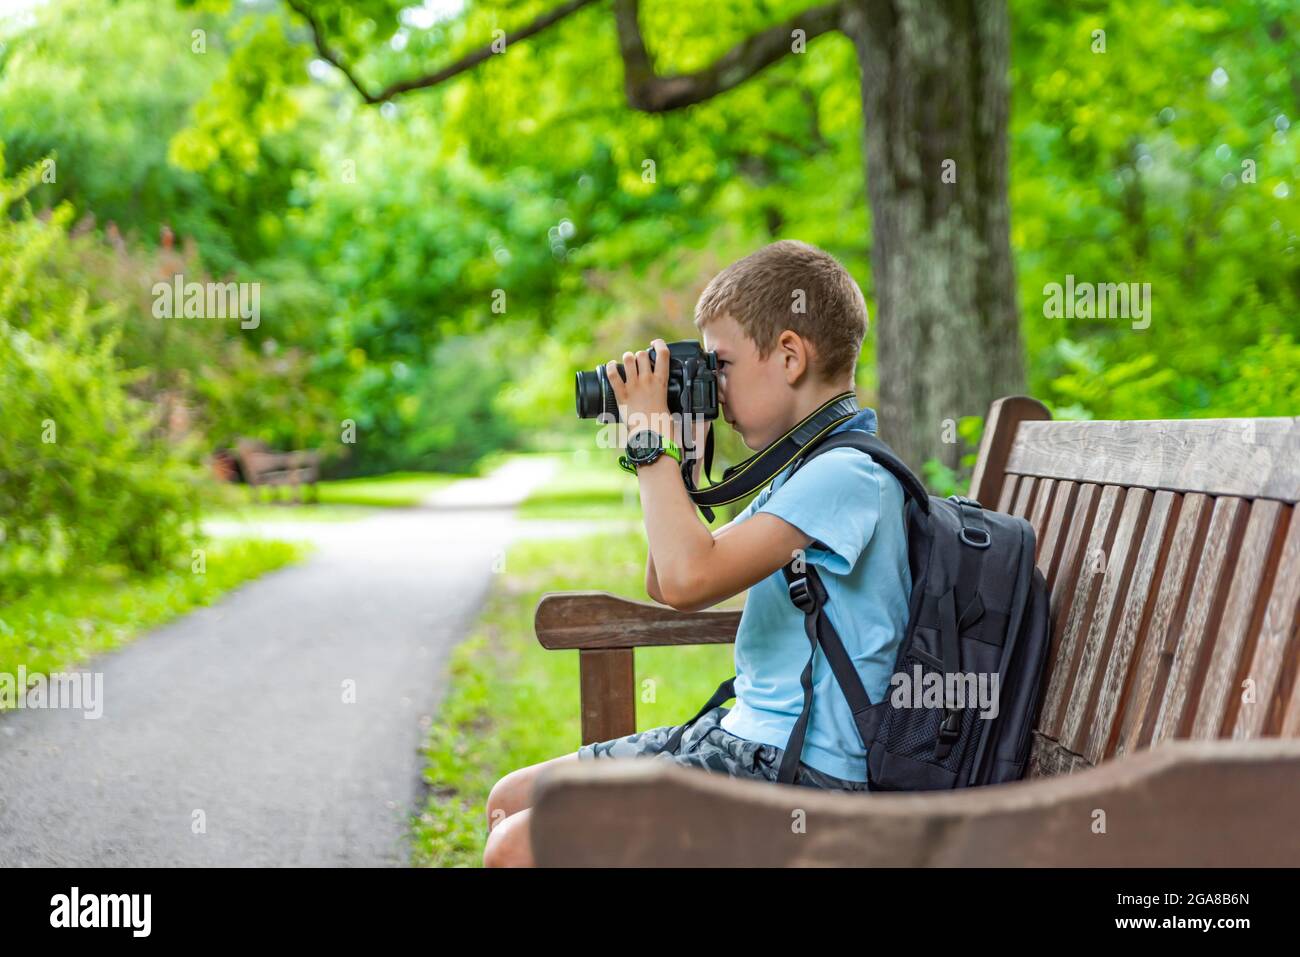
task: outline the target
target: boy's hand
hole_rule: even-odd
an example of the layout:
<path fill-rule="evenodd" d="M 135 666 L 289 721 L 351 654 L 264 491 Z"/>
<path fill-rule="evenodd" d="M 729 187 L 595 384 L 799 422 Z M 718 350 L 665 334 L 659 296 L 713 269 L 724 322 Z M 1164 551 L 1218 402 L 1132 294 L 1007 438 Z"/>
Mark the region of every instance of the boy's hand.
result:
<path fill-rule="evenodd" d="M 656 352 L 656 360 L 652 371 L 647 350 L 625 352 L 622 361 L 626 375 L 626 382 L 618 375 L 617 360 L 610 360 L 606 365 L 606 373 L 616 398 L 622 420 L 627 427 L 628 434 L 644 429 L 651 429 L 666 435 L 671 434 L 671 419 L 668 411 L 667 394 L 670 365 L 668 347 L 663 339 L 657 338 L 650 343 Z"/>

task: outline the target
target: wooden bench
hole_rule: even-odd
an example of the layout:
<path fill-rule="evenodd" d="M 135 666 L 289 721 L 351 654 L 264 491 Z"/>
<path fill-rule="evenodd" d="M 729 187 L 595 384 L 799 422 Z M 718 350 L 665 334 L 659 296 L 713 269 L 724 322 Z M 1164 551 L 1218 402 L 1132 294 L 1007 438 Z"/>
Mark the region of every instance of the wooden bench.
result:
<path fill-rule="evenodd" d="M 530 832 L 539 865 L 901 865 L 1300 866 L 1300 703 L 1297 620 L 1300 597 L 1300 418 L 1056 422 L 1036 399 L 1016 396 L 995 401 L 987 419 L 970 494 L 985 506 L 1027 517 L 1037 533 L 1037 561 L 1051 588 L 1053 639 L 1046 692 L 1025 781 L 945 792 L 848 794 L 725 777 L 654 760 L 578 762 L 549 769 L 538 780 Z M 633 652 L 640 646 L 734 641 L 738 611 L 683 612 L 597 592 L 544 595 L 535 612 L 536 634 L 547 649 L 579 649 L 583 742 L 611 738 L 635 731 Z"/>
<path fill-rule="evenodd" d="M 319 495 L 316 484 L 319 479 L 319 465 L 320 455 L 317 450 L 278 451 L 270 449 L 264 442 L 240 438 L 237 443 L 237 455 L 245 480 L 250 487 L 252 498 L 256 501 L 261 487 L 270 488 L 280 486 L 291 486 L 293 502 L 301 502 L 301 487 L 306 486 L 312 490 L 312 500 L 319 501 Z"/>

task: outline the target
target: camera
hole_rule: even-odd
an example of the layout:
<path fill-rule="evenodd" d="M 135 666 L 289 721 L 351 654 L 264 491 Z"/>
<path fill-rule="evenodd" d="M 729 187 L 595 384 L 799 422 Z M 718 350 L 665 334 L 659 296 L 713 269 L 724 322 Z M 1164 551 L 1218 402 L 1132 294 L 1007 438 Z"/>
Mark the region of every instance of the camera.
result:
<path fill-rule="evenodd" d="M 711 419 L 718 417 L 717 380 L 717 352 L 705 352 L 696 339 L 668 343 L 670 366 L 668 388 L 668 412 Z M 605 422 L 619 422 L 617 401 L 603 365 L 594 370 L 580 371 L 576 373 L 576 407 L 579 418 L 600 418 Z M 648 353 L 652 370 L 656 357 L 653 347 Z M 625 369 L 621 363 L 616 365 L 620 376 L 626 381 Z"/>

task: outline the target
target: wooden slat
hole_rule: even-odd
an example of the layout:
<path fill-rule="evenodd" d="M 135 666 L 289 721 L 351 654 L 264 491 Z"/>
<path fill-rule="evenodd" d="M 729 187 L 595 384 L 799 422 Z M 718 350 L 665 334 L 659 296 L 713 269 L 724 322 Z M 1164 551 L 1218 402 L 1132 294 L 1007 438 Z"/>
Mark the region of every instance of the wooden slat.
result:
<path fill-rule="evenodd" d="M 1112 642 L 1121 617 L 1134 563 L 1141 545 L 1152 496 L 1151 491 L 1141 488 L 1123 490 L 1123 506 L 1113 540 L 1106 552 L 1100 586 L 1083 642 L 1072 691 L 1067 702 L 1059 740 L 1076 753 L 1085 754 L 1103 663 L 1110 659 Z"/>
<path fill-rule="evenodd" d="M 1051 414 L 1041 402 L 1028 396 L 1011 396 L 998 399 L 993 402 L 986 417 L 979 450 L 968 496 L 986 507 L 1000 511 L 1006 510 L 994 504 L 1002 500 L 1007 458 L 1019 427 L 1023 422 L 1033 420 L 1050 420 Z"/>
<path fill-rule="evenodd" d="M 1300 859 L 1300 740 L 1263 739 L 1254 741 L 1180 741 L 1073 774 L 998 786 L 918 793 L 846 794 L 733 777 L 661 761 L 560 761 L 537 777 L 530 833 L 535 860 L 543 867 L 607 866 L 731 867 L 748 866 L 911 866 L 1296 867 Z M 1097 808 L 1105 811 L 1105 833 L 1094 830 Z"/>
<path fill-rule="evenodd" d="M 1076 503 L 1069 516 L 1069 523 L 1062 548 L 1062 553 L 1055 580 L 1050 585 L 1049 615 L 1051 620 L 1054 646 L 1059 640 L 1064 620 L 1068 616 L 1083 553 L 1090 532 L 1101 488 L 1094 485 L 1084 485 L 1077 489 Z"/>
<path fill-rule="evenodd" d="M 1037 731 L 1033 731 L 1030 755 L 1025 774 L 1026 778 L 1048 777 L 1072 773 L 1077 768 L 1083 769 L 1086 765 L 1083 759 L 1058 742 Z"/>
<path fill-rule="evenodd" d="M 1040 481 L 1032 512 L 1028 517 L 1035 533 L 1035 541 L 1041 540 L 1043 536 L 1047 519 L 1057 483 L 1052 479 L 1044 479 Z"/>
<path fill-rule="evenodd" d="M 1182 495 L 1173 536 L 1157 578 L 1158 588 L 1145 633 L 1140 663 L 1129 693 L 1125 699 L 1120 734 L 1113 753 L 1117 757 L 1146 746 L 1150 742 L 1152 731 L 1164 692 L 1191 586 L 1209 523 L 1213 500 L 1204 494 Z"/>
<path fill-rule="evenodd" d="M 1232 496 L 1275 499 L 1290 504 L 1300 499 L 1300 418 L 1279 418 L 1055 422 L 1028 421 L 1020 423 L 1005 469 L 1020 474 L 1087 482 Z"/>
<path fill-rule="evenodd" d="M 1281 702 L 1281 720 L 1280 735 L 1284 737 L 1300 737 L 1300 681 L 1296 678 L 1295 638 L 1291 643 L 1292 652 L 1283 671 L 1283 675 L 1288 675 L 1292 685 L 1288 698 L 1283 687 L 1279 689 L 1279 698 Z"/>
<path fill-rule="evenodd" d="M 1188 736 L 1191 722 L 1212 651 L 1231 576 L 1233 558 L 1238 550 L 1248 509 L 1247 502 L 1235 497 L 1220 497 L 1215 499 L 1207 533 L 1171 663 L 1169 677 L 1153 730 L 1152 743 Z"/>
<path fill-rule="evenodd" d="M 1087 541 L 1086 547 L 1080 550 L 1077 579 L 1067 615 L 1057 621 L 1060 630 L 1056 656 L 1051 671 L 1043 702 L 1039 725 L 1043 733 L 1056 740 L 1061 740 L 1060 731 L 1066 706 L 1073 688 L 1085 631 L 1092 615 L 1096 597 L 1103 575 L 1105 556 L 1109 554 L 1118 515 L 1118 506 L 1123 490 L 1116 486 L 1104 486 L 1100 493 L 1095 516 L 1086 533 L 1081 529 L 1079 541 Z"/>
<path fill-rule="evenodd" d="M 1005 481 L 1001 487 L 1001 491 L 996 510 L 1005 514 L 1009 514 L 1013 503 L 1018 482 L 1020 481 L 1020 477 L 1012 474 L 1005 475 Z"/>
<path fill-rule="evenodd" d="M 1291 738 L 1300 737 L 1300 682 L 1296 682 L 1292 689 L 1289 700 L 1285 706 L 1280 734 L 1283 737 Z"/>
<path fill-rule="evenodd" d="M 1154 493 L 1142 535 L 1140 547 L 1129 576 L 1123 607 L 1105 665 L 1105 671 L 1092 714 L 1087 739 L 1080 750 L 1094 765 L 1113 753 L 1115 733 L 1119 726 L 1118 717 L 1140 660 L 1157 584 L 1163 569 L 1180 497 L 1168 490 Z"/>
<path fill-rule="evenodd" d="M 1038 554 L 1037 566 L 1044 576 L 1050 593 L 1054 590 L 1062 547 L 1067 537 L 1079 488 L 1075 482 L 1057 482 L 1045 529 L 1037 544 Z"/>
<path fill-rule="evenodd" d="M 1239 739 L 1282 733 L 1282 711 L 1296 686 L 1297 658 L 1297 614 L 1300 609 L 1300 518 L 1293 506 L 1279 520 L 1286 528 L 1277 535 L 1278 547 L 1269 562 L 1274 571 L 1247 676 L 1254 681 L 1254 700 L 1242 702 L 1233 725 L 1232 736 Z M 1300 728 L 1293 728 L 1289 734 L 1300 735 Z"/>
<path fill-rule="evenodd" d="M 1203 681 L 1190 731 L 1192 738 L 1216 738 L 1226 734 L 1234 722 L 1243 690 L 1245 664 L 1253 653 L 1253 636 L 1257 631 L 1263 612 L 1263 599 L 1271 585 L 1272 570 L 1268 565 L 1280 540 L 1277 534 L 1284 506 L 1274 501 L 1261 499 L 1251 504 L 1241 545 L 1232 554 L 1233 567 L 1230 587 L 1213 644 L 1213 653 Z"/>
<path fill-rule="evenodd" d="M 618 738 L 634 733 L 636 729 L 635 711 L 634 652 L 630 649 L 584 650 L 579 652 L 580 669 L 581 731 L 583 744 Z"/>
<path fill-rule="evenodd" d="M 1032 506 L 1039 481 L 1031 478 L 1025 478 L 1018 484 L 1015 501 L 1011 514 L 1026 519 Z"/>
<path fill-rule="evenodd" d="M 658 604 L 629 600 L 601 591 L 578 591 L 545 594 L 535 610 L 534 629 L 540 644 L 550 650 L 574 649 L 625 648 L 646 646 L 687 645 L 733 642 L 742 612 L 735 610 L 709 610 L 686 613 Z"/>

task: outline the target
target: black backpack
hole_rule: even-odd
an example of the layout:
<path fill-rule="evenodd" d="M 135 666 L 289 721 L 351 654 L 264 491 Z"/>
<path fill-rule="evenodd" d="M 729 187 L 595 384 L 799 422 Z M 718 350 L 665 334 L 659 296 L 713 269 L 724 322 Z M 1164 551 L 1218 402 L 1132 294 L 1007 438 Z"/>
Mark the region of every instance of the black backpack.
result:
<path fill-rule="evenodd" d="M 978 502 L 961 496 L 933 497 L 879 437 L 857 429 L 830 435 L 796 460 L 790 476 L 809 460 L 834 448 L 852 447 L 869 455 L 898 479 L 906 495 L 905 518 L 912 583 L 907 628 L 896 655 L 895 672 L 925 687 L 943 681 L 942 707 L 895 705 L 892 689 L 884 701 L 873 703 L 825 611 L 828 596 L 815 567 L 793 561 L 782 569 L 792 601 L 803 613 L 812 652 L 801 677 L 805 700 L 784 752 L 777 781 L 793 784 L 811 711 L 813 662 L 819 644 L 848 702 L 867 755 L 868 788 L 873 791 L 932 790 L 1006 782 L 1022 778 L 1041 701 L 1051 637 L 1046 582 L 1035 564 L 1035 534 L 1025 519 L 983 509 Z M 982 717 L 979 699 L 961 704 L 956 685 L 942 680 L 945 675 L 971 674 L 997 677 L 998 707 L 996 717 Z M 724 682 L 706 705 L 669 740 L 664 749 L 674 752 L 687 726 L 734 696 L 734 677 Z"/>

